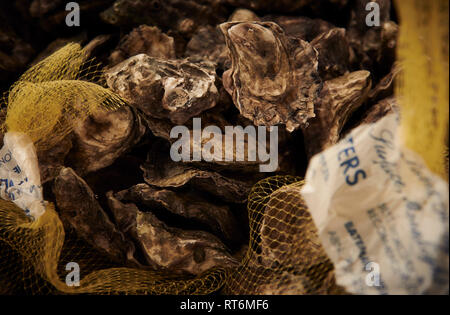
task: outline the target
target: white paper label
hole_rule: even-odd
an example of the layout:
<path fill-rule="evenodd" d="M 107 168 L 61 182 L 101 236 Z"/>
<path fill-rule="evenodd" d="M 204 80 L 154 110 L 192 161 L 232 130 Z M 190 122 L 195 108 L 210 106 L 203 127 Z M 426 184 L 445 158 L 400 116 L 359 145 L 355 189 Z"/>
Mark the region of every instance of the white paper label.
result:
<path fill-rule="evenodd" d="M 302 193 L 317 227 L 321 241 L 328 255 L 335 265 L 337 282 L 352 293 L 363 294 L 405 294 L 448 293 L 449 283 L 449 187 L 447 182 L 428 170 L 423 161 L 417 154 L 403 147 L 397 132 L 398 126 L 397 116 L 392 114 L 373 124 L 361 126 L 355 129 L 343 140 L 312 158 L 308 168 Z"/>
<path fill-rule="evenodd" d="M 0 198 L 12 201 L 25 211 L 27 215 L 35 219 L 39 218 L 45 212 L 45 203 L 43 196 L 37 157 L 34 145 L 31 140 L 26 134 L 15 132 L 7 132 L 4 137 L 4 145 L 0 152 Z"/>

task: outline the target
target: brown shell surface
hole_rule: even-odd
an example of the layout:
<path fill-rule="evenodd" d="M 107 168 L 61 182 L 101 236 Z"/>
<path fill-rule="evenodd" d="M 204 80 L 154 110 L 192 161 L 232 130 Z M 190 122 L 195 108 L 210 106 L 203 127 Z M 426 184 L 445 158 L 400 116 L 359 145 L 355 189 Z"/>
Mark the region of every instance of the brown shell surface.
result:
<path fill-rule="evenodd" d="M 262 125 L 271 126 L 285 123 L 287 131 L 292 131 L 307 124 L 308 119 L 314 116 L 314 102 L 317 97 L 321 87 L 321 81 L 318 74 L 318 53 L 308 42 L 298 39 L 286 37 L 282 29 L 276 24 L 272 22 L 229 22 L 220 25 L 231 55 L 232 67 L 224 73 L 223 78 L 224 87 L 231 95 L 236 106 L 242 115 L 252 121 L 256 125 Z"/>

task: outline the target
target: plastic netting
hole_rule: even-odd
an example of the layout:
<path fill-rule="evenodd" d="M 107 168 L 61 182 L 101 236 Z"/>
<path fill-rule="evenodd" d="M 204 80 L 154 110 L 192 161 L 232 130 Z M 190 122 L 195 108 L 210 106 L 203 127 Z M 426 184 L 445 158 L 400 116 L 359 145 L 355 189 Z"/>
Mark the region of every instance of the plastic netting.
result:
<path fill-rule="evenodd" d="M 195 277 L 181 277 L 155 271 L 116 267 L 104 259 L 85 243 L 72 235 L 66 237 L 61 221 L 51 204 L 47 207 L 45 214 L 36 221 L 31 221 L 22 210 L 9 201 L 0 200 L 0 244 L 3 262 L 0 269 L 0 274 L 5 275 L 3 288 L 26 294 L 69 293 L 113 294 L 206 294 L 214 292 L 223 287 L 226 294 L 320 294 L 343 293 L 342 289 L 336 286 L 333 273 L 333 267 L 318 240 L 316 229 L 300 195 L 299 191 L 303 183 L 300 178 L 285 176 L 276 176 L 261 181 L 252 190 L 249 206 L 251 237 L 250 249 L 240 267 L 236 270 L 214 269 Z M 66 265 L 70 261 L 78 262 L 83 273 L 79 287 L 70 287 L 65 283 Z M 18 288 L 9 288 L 5 286 L 16 286 Z"/>
<path fill-rule="evenodd" d="M 31 221 L 22 210 L 10 202 L 0 200 L 0 243 L 2 262 L 0 269 L 2 277 L 2 290 L 19 294 L 77 293 L 100 294 L 206 294 L 216 291 L 223 286 L 225 275 L 224 270 L 211 270 L 200 276 L 188 278 L 176 278 L 170 275 L 153 271 L 128 268 L 115 267 L 109 262 L 104 260 L 84 243 L 73 236 L 66 238 L 63 226 L 51 203 L 44 214 L 37 221 Z M 67 272 L 65 268 L 66 264 L 73 261 L 78 263 L 82 272 L 80 286 L 68 286 L 65 281 Z"/>
<path fill-rule="evenodd" d="M 290 176 L 274 176 L 258 182 L 251 190 L 248 203 L 250 231 L 250 243 L 246 256 L 238 269 L 230 273 L 226 283 L 225 292 L 232 294 L 331 294 L 344 293 L 343 289 L 336 285 L 333 270 L 333 266 L 326 254 L 319 240 L 316 228 L 301 196 L 300 191 L 304 183 L 301 178 Z"/>
<path fill-rule="evenodd" d="M 161 272 L 121 267 L 107 261 L 86 243 L 65 231 L 53 205 L 49 204 L 45 214 L 33 222 L 11 201 L 0 200 L 0 293 L 46 294 L 53 293 L 122 294 L 206 294 L 218 291 L 234 294 L 327 294 L 346 293 L 335 282 L 333 267 L 318 239 L 316 229 L 299 191 L 303 183 L 301 178 L 289 176 L 276 176 L 260 181 L 252 190 L 248 199 L 248 211 L 250 226 L 249 248 L 241 264 L 236 269 L 213 269 L 201 275 L 180 277 Z M 402 130 L 406 144 L 420 154 L 435 173 L 445 174 L 444 154 L 447 149 L 448 129 L 448 0 L 427 1 L 403 0 L 397 2 L 401 23 L 399 57 L 403 64 L 403 75 L 396 91 L 402 102 Z M 96 110 L 113 109 L 121 106 L 125 101 L 91 79 L 97 71 L 89 65 L 84 52 L 78 44 L 69 44 L 29 70 L 13 85 L 6 98 L 7 112 L 3 130 L 24 132 L 30 135 L 39 151 L 54 145 L 71 131 L 74 125 Z M 67 262 L 77 262 L 80 266 L 81 278 L 80 287 L 68 287 L 65 282 Z"/>
<path fill-rule="evenodd" d="M 9 131 L 16 131 L 26 133 L 35 144 L 38 150 L 52 147 L 70 133 L 75 124 L 83 121 L 96 110 L 112 110 L 120 107 L 125 103 L 120 97 L 111 91 L 99 85 L 100 72 L 97 64 L 87 58 L 86 54 L 79 44 L 72 43 L 65 46 L 29 69 L 23 74 L 4 97 L 3 102 L 7 111 L 5 123 L 2 129 Z"/>

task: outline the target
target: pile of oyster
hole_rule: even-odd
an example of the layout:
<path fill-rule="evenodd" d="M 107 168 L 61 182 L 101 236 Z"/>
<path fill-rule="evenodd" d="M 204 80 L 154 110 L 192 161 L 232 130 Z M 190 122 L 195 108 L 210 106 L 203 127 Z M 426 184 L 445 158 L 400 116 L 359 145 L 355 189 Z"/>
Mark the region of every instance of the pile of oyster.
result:
<path fill-rule="evenodd" d="M 248 223 L 246 203 L 251 187 L 261 179 L 277 174 L 304 176 L 310 157 L 336 142 L 351 129 L 361 124 L 374 122 L 397 108 L 393 92 L 393 82 L 398 71 L 394 61 L 398 28 L 393 6 L 389 0 L 378 0 L 380 8 L 380 26 L 366 26 L 366 0 L 331 0 L 327 1 L 299 0 L 268 1 L 264 0 L 155 0 L 79 1 L 81 9 L 81 27 L 64 28 L 65 1 L 27 0 L 0 4 L 0 87 L 2 92 L 26 69 L 70 41 L 82 42 L 91 55 L 104 64 L 105 85 L 126 100 L 128 105 L 116 111 L 98 111 L 80 124 L 58 145 L 39 154 L 39 163 L 46 200 L 53 201 L 66 230 L 75 233 L 102 255 L 119 265 L 167 271 L 176 274 L 197 275 L 213 267 L 238 265 L 248 246 Z M 192 126 L 193 118 L 201 117 L 203 126 L 279 126 L 279 167 L 274 173 L 261 173 L 255 161 L 210 161 L 174 162 L 170 156 L 170 146 L 177 139 L 169 137 L 171 129 L 178 125 Z"/>

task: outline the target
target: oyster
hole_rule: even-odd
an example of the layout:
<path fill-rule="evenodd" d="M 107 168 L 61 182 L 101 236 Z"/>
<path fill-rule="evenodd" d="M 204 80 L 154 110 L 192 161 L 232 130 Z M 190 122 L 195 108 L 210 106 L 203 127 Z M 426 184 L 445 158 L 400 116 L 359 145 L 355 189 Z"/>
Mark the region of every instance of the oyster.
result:
<path fill-rule="evenodd" d="M 132 236 L 143 253 L 147 263 L 155 269 L 167 271 L 175 275 L 186 274 L 200 274 L 214 267 L 229 267 L 237 265 L 237 261 L 230 255 L 228 250 L 224 244 L 217 238 L 208 232 L 196 230 L 186 230 L 168 226 L 158 218 L 151 212 L 142 212 L 134 203 L 123 203 L 117 199 L 112 194 L 108 194 L 110 206 L 118 224 L 118 225 L 125 234 Z"/>
<path fill-rule="evenodd" d="M 142 204 L 150 208 L 163 208 L 174 214 L 199 223 L 205 226 L 217 236 L 222 236 L 228 241 L 232 240 L 237 241 L 241 235 L 236 221 L 228 206 L 224 204 L 214 203 L 209 201 L 198 193 L 193 191 L 191 192 L 176 192 L 166 189 L 156 189 L 146 184 L 139 184 L 120 192 L 115 195 L 120 201 L 130 201 L 136 204 Z"/>
<path fill-rule="evenodd" d="M 243 116 L 253 121 L 254 125 L 263 125 L 270 126 L 280 124 L 285 124 L 288 131 L 293 131 L 302 125 L 306 125 L 308 119 L 314 116 L 314 103 L 321 87 L 321 81 L 318 74 L 318 53 L 310 44 L 303 40 L 285 37 L 283 30 L 276 24 L 271 22 L 228 22 L 220 25 L 232 58 L 232 68 L 226 71 L 223 76 L 223 83 L 225 88 L 232 96 L 234 103 Z"/>
<path fill-rule="evenodd" d="M 74 230 L 78 236 L 111 259 L 116 262 L 135 266 L 139 265 L 134 258 L 135 247 L 133 243 L 125 238 L 122 232 L 118 231 L 98 202 L 93 192 L 84 180 L 77 175 L 71 168 L 62 168 L 55 180 L 53 189 L 56 199 L 56 204 L 59 211 L 59 215 L 66 229 Z"/>
<path fill-rule="evenodd" d="M 143 53 L 147 54 L 148 56 L 166 59 L 175 59 L 175 46 L 173 37 L 171 37 L 165 34 L 158 28 L 145 25 L 142 25 L 132 30 L 134 31 L 123 37 L 117 48 L 112 52 L 109 58 L 110 62 L 109 66 L 113 66 L 130 57 Z"/>
<path fill-rule="evenodd" d="M 167 118 L 176 124 L 183 124 L 188 120 L 206 110 L 215 106 L 219 98 L 219 93 L 215 83 L 216 79 L 215 70 L 212 64 L 204 63 L 198 64 L 189 62 L 185 60 L 167 60 L 150 57 L 144 54 L 140 54 L 126 60 L 105 72 L 107 84 L 114 91 L 129 101 L 131 105 L 141 110 L 147 115 L 157 118 Z"/>
<path fill-rule="evenodd" d="M 140 117 L 135 110 L 128 106 L 123 106 L 122 108 L 112 111 L 99 110 L 90 115 L 86 120 L 78 123 L 74 128 L 73 132 L 74 136 L 73 147 L 67 158 L 67 162 L 81 175 L 98 170 L 111 165 L 118 158 L 137 144 L 146 131 Z"/>

